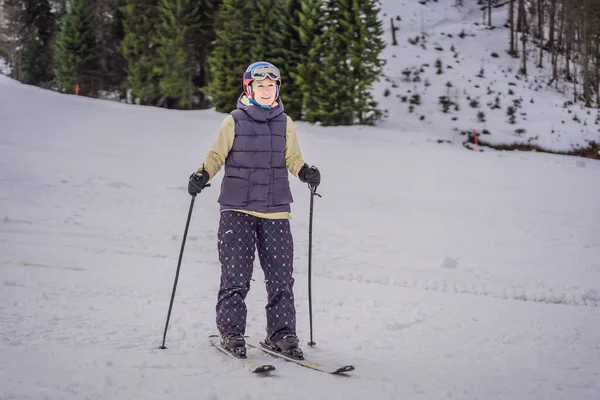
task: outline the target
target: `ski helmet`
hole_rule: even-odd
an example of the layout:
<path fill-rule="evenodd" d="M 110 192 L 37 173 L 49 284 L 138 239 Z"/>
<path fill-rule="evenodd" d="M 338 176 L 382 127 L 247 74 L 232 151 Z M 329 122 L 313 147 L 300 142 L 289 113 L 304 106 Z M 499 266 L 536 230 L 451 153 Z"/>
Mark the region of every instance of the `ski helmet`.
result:
<path fill-rule="evenodd" d="M 251 100 L 255 97 L 252 91 L 251 84 L 254 80 L 261 81 L 268 78 L 276 82 L 277 87 L 276 88 L 275 100 L 278 100 L 279 90 L 281 85 L 280 70 L 272 64 L 264 61 L 259 61 L 248 66 L 243 77 L 243 86 L 244 92 Z"/>

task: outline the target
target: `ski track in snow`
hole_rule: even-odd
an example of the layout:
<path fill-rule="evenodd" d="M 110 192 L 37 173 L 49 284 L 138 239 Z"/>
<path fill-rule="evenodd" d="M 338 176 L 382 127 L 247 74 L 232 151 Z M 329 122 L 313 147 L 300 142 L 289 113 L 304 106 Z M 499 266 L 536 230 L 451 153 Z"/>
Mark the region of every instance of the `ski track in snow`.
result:
<path fill-rule="evenodd" d="M 600 307 L 600 292 L 592 290 L 547 287 L 542 283 L 538 282 L 528 283 L 520 281 L 514 281 L 511 285 L 501 286 L 491 280 L 483 280 L 483 282 L 473 283 L 457 281 L 439 280 L 407 280 L 399 282 L 389 278 L 375 278 L 371 276 L 366 277 L 362 275 L 356 276 L 348 276 L 334 273 L 330 274 L 318 274 L 320 276 L 332 279 L 351 281 L 388 286 L 395 286 L 407 288 L 415 288 L 423 290 L 448 293 L 465 294 L 479 296 L 488 296 L 500 299 L 563 305 L 595 307 Z"/>

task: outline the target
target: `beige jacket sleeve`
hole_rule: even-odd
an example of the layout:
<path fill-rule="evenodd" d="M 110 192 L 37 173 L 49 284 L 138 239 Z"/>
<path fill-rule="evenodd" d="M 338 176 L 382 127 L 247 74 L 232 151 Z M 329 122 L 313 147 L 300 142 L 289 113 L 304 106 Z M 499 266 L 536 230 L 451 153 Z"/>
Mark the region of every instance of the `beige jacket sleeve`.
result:
<path fill-rule="evenodd" d="M 235 137 L 235 123 L 232 115 L 228 115 L 223 121 L 219 131 L 210 149 L 205 157 L 203 165 L 198 170 L 198 172 L 205 170 L 208 172 L 211 179 L 218 173 L 224 164 L 227 157 L 233 145 Z"/>
<path fill-rule="evenodd" d="M 298 142 L 295 128 L 292 119 L 288 116 L 287 120 L 286 129 L 286 144 L 285 153 L 286 167 L 290 173 L 297 177 L 300 170 L 305 163 L 302 157 L 301 151 Z"/>

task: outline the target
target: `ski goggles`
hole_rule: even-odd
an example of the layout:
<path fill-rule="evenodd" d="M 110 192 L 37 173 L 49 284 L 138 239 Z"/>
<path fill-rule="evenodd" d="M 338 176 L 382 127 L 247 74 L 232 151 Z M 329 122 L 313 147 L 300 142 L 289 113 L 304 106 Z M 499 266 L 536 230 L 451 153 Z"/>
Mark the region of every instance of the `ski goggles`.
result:
<path fill-rule="evenodd" d="M 248 73 L 246 79 L 252 79 L 258 81 L 262 81 L 269 77 L 272 80 L 276 80 L 280 79 L 280 71 L 274 66 L 259 66 L 254 68 Z"/>

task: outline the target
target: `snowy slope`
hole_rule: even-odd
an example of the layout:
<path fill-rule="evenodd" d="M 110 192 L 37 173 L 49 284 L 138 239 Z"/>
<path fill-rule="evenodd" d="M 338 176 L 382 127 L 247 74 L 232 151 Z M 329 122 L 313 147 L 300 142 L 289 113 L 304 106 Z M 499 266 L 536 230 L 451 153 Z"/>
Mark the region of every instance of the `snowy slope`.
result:
<path fill-rule="evenodd" d="M 384 69 L 385 77 L 375 88 L 382 107 L 389 112 L 385 127 L 422 132 L 426 135 L 460 144 L 466 140 L 465 134 L 474 130 L 482 134 L 481 139 L 494 144 L 526 143 L 540 146 L 547 149 L 568 151 L 576 147 L 587 147 L 591 140 L 600 143 L 600 128 L 597 109 L 584 109 L 581 102 L 575 105 L 564 104 L 573 100 L 573 88 L 562 81 L 555 87 L 546 85 L 552 75 L 549 53 L 544 55 L 543 68 L 538 68 L 539 49 L 528 42 L 528 77 L 517 74 L 521 64 L 520 59 L 514 59 L 507 54 L 510 31 L 503 26 L 507 20 L 507 5 L 494 10 L 492 16 L 493 30 L 487 27 L 487 11 L 484 25 L 483 14 L 475 1 L 465 1 L 465 7 L 454 7 L 455 0 L 430 1 L 423 4 L 415 0 L 383 0 L 381 14 L 385 29 L 384 39 L 388 45 L 383 56 L 387 63 Z M 447 96 L 453 103 L 447 113 L 442 113 L 439 96 Z M 392 46 L 390 17 L 398 28 L 397 35 L 398 46 Z M 515 107 L 515 124 L 510 123 L 506 112 L 509 106 Z M 419 95 L 419 104 L 411 104 L 414 95 Z M 485 114 L 482 122 L 476 115 L 480 112 Z M 435 66 L 439 59 L 441 69 Z M 390 95 L 384 96 L 387 89 Z"/>
<path fill-rule="evenodd" d="M 272 377 L 257 378 L 210 346 L 205 338 L 214 332 L 214 310 L 219 278 L 216 238 L 220 176 L 196 200 L 167 342 L 168 350 L 159 349 L 190 198 L 185 189 L 188 174 L 199 165 L 224 116 L 211 111 L 179 112 L 63 95 L 16 83 L 0 76 L 0 399 L 404 399 L 561 399 L 598 400 L 600 392 L 600 162 L 535 153 L 467 152 L 461 147 L 437 145 L 421 132 L 400 131 L 396 128 L 320 128 L 298 123 L 299 140 L 306 160 L 319 166 L 325 179 L 315 206 L 313 287 L 315 350 L 304 346 L 306 355 L 327 362 L 352 362 L 357 369 L 350 378 L 327 376 L 251 351 L 260 361 L 273 363 L 277 368 Z M 303 183 L 292 180 L 298 333 L 303 343 L 308 342 L 307 260 L 309 194 Z M 248 304 L 250 311 L 247 333 L 260 338 L 265 333 L 263 273 L 257 265 Z"/>

